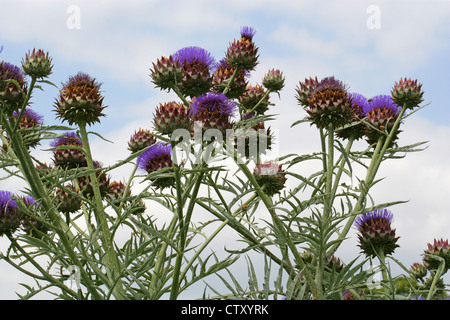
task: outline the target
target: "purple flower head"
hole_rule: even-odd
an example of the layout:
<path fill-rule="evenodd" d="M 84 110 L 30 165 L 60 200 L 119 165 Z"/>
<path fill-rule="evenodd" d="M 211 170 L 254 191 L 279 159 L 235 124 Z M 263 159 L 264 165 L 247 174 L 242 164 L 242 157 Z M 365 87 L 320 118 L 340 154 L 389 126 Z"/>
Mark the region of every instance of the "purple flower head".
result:
<path fill-rule="evenodd" d="M 398 105 L 394 103 L 391 96 L 387 95 L 378 95 L 368 100 L 368 102 L 364 105 L 364 109 L 363 110 L 365 114 L 367 114 L 373 110 L 380 109 L 392 109 L 393 113 L 395 114 L 399 113 L 401 109 Z"/>
<path fill-rule="evenodd" d="M 22 121 L 28 121 L 26 122 L 36 123 L 40 125 L 44 124 L 43 123 L 43 116 L 28 108 L 26 108 L 24 112 L 22 117 Z M 17 111 L 13 113 L 13 116 L 17 119 L 20 113 L 20 112 Z"/>
<path fill-rule="evenodd" d="M 6 191 L 0 191 L 0 215 L 1 215 L 7 210 L 13 208 L 17 208 L 17 205 L 16 201 L 12 200 L 13 194 L 12 192 Z"/>
<path fill-rule="evenodd" d="M 191 64 L 197 63 L 195 64 L 201 64 L 206 66 L 209 68 L 213 66 L 215 62 L 214 57 L 206 50 L 202 48 L 195 46 L 187 47 L 178 50 L 174 55 L 173 53 L 173 58 L 178 60 L 181 65 L 186 63 Z"/>
<path fill-rule="evenodd" d="M 23 85 L 25 82 L 24 76 L 25 78 L 25 76 L 22 70 L 17 66 L 13 64 L 6 62 L 2 62 L 0 65 L 0 79 L 9 80 L 7 79 L 12 79 L 16 80 L 19 84 Z"/>
<path fill-rule="evenodd" d="M 251 41 L 252 41 L 253 37 L 256 34 L 256 30 L 254 28 L 247 26 L 243 26 L 240 33 L 242 38 L 245 38 Z"/>
<path fill-rule="evenodd" d="M 34 203 L 35 207 L 37 205 L 36 200 L 32 197 L 28 195 L 26 195 L 22 197 L 23 200 L 25 204 L 29 205 L 33 205 Z"/>
<path fill-rule="evenodd" d="M 149 165 L 156 161 L 157 162 L 163 158 L 170 158 L 172 149 L 170 144 L 167 144 L 160 142 L 154 144 L 147 150 L 145 152 L 138 156 L 137 161 L 138 168 L 146 171 L 149 167 Z"/>
<path fill-rule="evenodd" d="M 70 87 L 80 87 L 85 86 L 88 88 L 95 88 L 99 90 L 102 84 L 99 82 L 94 78 L 88 74 L 83 72 L 79 72 L 74 76 L 70 76 L 67 82 L 63 83 L 62 86 L 62 90 L 64 90 Z"/>
<path fill-rule="evenodd" d="M 75 145 L 82 146 L 82 142 L 78 137 L 75 132 L 68 132 L 64 133 L 64 136 L 56 139 L 50 143 L 50 146 L 55 148 L 56 147 L 66 145 Z"/>
<path fill-rule="evenodd" d="M 200 111 L 205 110 L 210 112 L 214 112 L 216 110 L 222 115 L 232 116 L 237 106 L 236 103 L 228 99 L 225 94 L 213 92 L 212 91 L 195 98 L 192 103 L 190 107 L 190 114 L 194 115 L 198 114 Z"/>
<path fill-rule="evenodd" d="M 0 46 L 0 54 L 3 50 L 3 46 Z"/>
<path fill-rule="evenodd" d="M 230 70 L 234 71 L 234 68 L 228 63 L 227 59 L 224 58 L 217 62 L 211 67 L 211 72 L 214 73 L 218 71 L 216 70 Z M 244 77 L 248 77 L 250 74 L 251 73 L 247 70 L 242 70 L 240 71 L 244 73 Z"/>
<path fill-rule="evenodd" d="M 346 85 L 341 81 L 334 78 L 336 77 L 333 76 L 332 76 L 322 79 L 313 90 L 312 93 L 313 94 L 317 92 L 328 90 L 339 91 L 346 91 L 347 89 Z"/>
<path fill-rule="evenodd" d="M 379 209 L 369 212 L 368 212 L 359 216 L 355 219 L 354 224 L 358 229 L 359 230 L 365 229 L 367 224 L 371 222 L 375 222 L 375 223 L 380 222 L 384 225 L 390 225 L 393 219 L 393 215 L 392 212 L 386 209 Z"/>
<path fill-rule="evenodd" d="M 348 97 L 352 99 L 354 105 L 355 105 L 362 108 L 363 111 L 365 106 L 368 100 L 365 96 L 359 93 L 348 93 Z"/>

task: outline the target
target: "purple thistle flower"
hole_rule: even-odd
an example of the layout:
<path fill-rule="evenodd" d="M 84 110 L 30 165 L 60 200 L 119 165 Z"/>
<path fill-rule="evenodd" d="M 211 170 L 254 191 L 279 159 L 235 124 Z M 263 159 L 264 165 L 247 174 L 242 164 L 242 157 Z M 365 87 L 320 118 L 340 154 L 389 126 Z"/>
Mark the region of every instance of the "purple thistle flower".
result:
<path fill-rule="evenodd" d="M 234 72 L 234 69 L 225 58 L 224 58 L 217 62 L 212 66 L 211 67 L 211 72 L 214 73 L 218 70 L 222 69 L 233 70 Z M 247 70 L 243 70 L 240 72 L 242 72 L 245 78 L 250 76 L 250 72 Z"/>
<path fill-rule="evenodd" d="M 393 219 L 393 213 L 386 209 L 379 209 L 377 210 L 371 211 L 359 216 L 356 218 L 354 223 L 358 230 L 364 229 L 365 225 L 369 222 L 372 221 L 383 220 L 385 224 L 386 223 L 391 223 Z"/>
<path fill-rule="evenodd" d="M 22 121 L 25 120 L 29 123 L 33 123 L 41 125 L 43 124 L 43 116 L 32 110 L 28 108 L 26 108 L 22 116 Z M 20 111 L 15 111 L 13 114 L 13 116 L 17 119 L 20 113 Z"/>
<path fill-rule="evenodd" d="M 245 38 L 251 41 L 256 33 L 256 30 L 254 28 L 247 26 L 243 26 L 241 29 L 240 33 L 242 38 Z"/>
<path fill-rule="evenodd" d="M 14 193 L 7 191 L 0 191 L 0 236 L 7 234 L 11 235 L 19 227 L 21 222 L 21 218 L 16 201 L 12 199 Z"/>
<path fill-rule="evenodd" d="M 75 132 L 66 132 L 63 137 L 57 138 L 50 143 L 50 146 L 55 148 L 59 146 L 68 145 L 75 145 L 82 146 L 82 142 L 78 137 Z"/>
<path fill-rule="evenodd" d="M 3 46 L 0 46 L 0 54 L 3 50 Z"/>
<path fill-rule="evenodd" d="M 166 144 L 161 142 L 158 142 L 150 147 L 147 151 L 138 156 L 137 160 L 137 164 L 138 168 L 145 171 L 150 174 L 164 168 L 169 168 L 173 166 L 173 162 L 171 157 L 171 153 L 172 149 L 170 144 Z M 164 188 L 173 186 L 175 183 L 174 177 L 169 176 L 167 177 L 154 177 L 150 179 L 154 187 L 163 189 Z"/>
<path fill-rule="evenodd" d="M 387 95 L 378 95 L 368 100 L 363 109 L 364 113 L 367 114 L 371 111 L 378 109 L 392 109 L 392 110 L 394 114 L 398 114 L 402 108 L 398 106 L 398 105 L 394 103 L 391 96 Z"/>
<path fill-rule="evenodd" d="M 171 158 L 171 145 L 159 142 L 153 145 L 147 150 L 137 157 L 137 162 L 138 168 L 146 171 L 149 173 L 155 171 L 160 168 L 153 168 L 153 163 L 157 161 L 162 158 Z M 161 169 L 164 166 L 160 166 Z M 153 169 L 155 170 L 148 170 Z"/>
<path fill-rule="evenodd" d="M 359 232 L 358 236 L 360 244 L 359 245 L 363 252 L 368 256 L 376 257 L 378 254 L 382 253 L 386 255 L 393 253 L 398 246 L 396 243 L 399 238 L 395 234 L 395 229 L 391 229 L 391 223 L 393 219 L 393 215 L 388 209 L 380 209 L 362 214 L 355 219 L 354 224 L 357 228 Z"/>
<path fill-rule="evenodd" d="M 364 111 L 364 106 L 367 104 L 368 100 L 365 96 L 359 93 L 348 93 L 348 97 L 352 99 L 353 104 L 363 109 Z"/>
<path fill-rule="evenodd" d="M 202 48 L 195 46 L 187 47 L 178 50 L 174 55 L 173 53 L 173 58 L 177 59 L 182 65 L 186 63 L 191 64 L 196 63 L 205 65 L 209 68 L 213 66 L 215 62 L 214 57 L 206 50 Z"/>
<path fill-rule="evenodd" d="M 194 99 L 190 107 L 190 114 L 195 115 L 202 111 L 207 111 L 212 113 L 217 110 L 220 115 L 225 115 L 232 116 L 237 106 L 236 103 L 228 99 L 225 94 L 213 92 L 209 92 Z"/>
<path fill-rule="evenodd" d="M 22 70 L 17 66 L 13 64 L 7 62 L 3 62 L 2 65 L 3 70 L 2 71 L 4 80 L 5 79 L 13 79 L 22 84 L 25 82 L 24 79 L 25 76 Z"/>
<path fill-rule="evenodd" d="M 11 208 L 16 208 L 18 207 L 16 201 L 14 200 L 12 200 L 13 194 L 12 192 L 6 191 L 0 191 L 0 214 L 2 214 L 7 210 Z"/>
<path fill-rule="evenodd" d="M 318 92 L 327 90 L 338 91 L 346 91 L 347 89 L 346 85 L 341 81 L 336 79 L 335 78 L 334 76 L 330 76 L 325 78 L 320 81 L 314 89 L 313 88 L 312 94 L 314 94 Z"/>

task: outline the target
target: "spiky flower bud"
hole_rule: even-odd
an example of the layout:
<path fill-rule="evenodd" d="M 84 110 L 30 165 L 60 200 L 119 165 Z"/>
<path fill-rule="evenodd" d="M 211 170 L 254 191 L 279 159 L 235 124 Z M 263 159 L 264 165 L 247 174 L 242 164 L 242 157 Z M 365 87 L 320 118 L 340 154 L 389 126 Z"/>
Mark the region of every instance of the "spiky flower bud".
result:
<path fill-rule="evenodd" d="M 420 280 L 424 278 L 425 277 L 427 273 L 427 269 L 425 265 L 418 263 L 413 263 L 410 268 L 410 272 L 412 276 L 416 279 Z"/>
<path fill-rule="evenodd" d="M 255 114 L 260 115 L 264 114 L 268 110 L 269 102 L 269 98 L 268 94 L 264 99 L 265 91 L 263 85 L 248 85 L 245 91 L 239 98 L 239 103 L 247 112 L 251 112 Z"/>
<path fill-rule="evenodd" d="M 181 64 L 172 56 L 167 57 L 162 57 L 158 59 L 156 64 L 153 62 L 153 69 L 151 69 L 151 78 L 153 83 L 162 90 L 168 90 L 173 89 L 182 78 L 183 76 L 183 72 Z"/>
<path fill-rule="evenodd" d="M 209 91 L 212 86 L 212 77 L 210 71 L 210 69 L 215 62 L 211 54 L 203 48 L 192 46 L 194 47 L 186 47 L 181 49 L 174 54 L 174 59 L 177 59 L 182 68 L 183 76 L 178 82 L 178 87 L 181 93 L 190 97 L 195 97 Z"/>
<path fill-rule="evenodd" d="M 226 54 L 226 59 L 232 67 L 237 68 L 244 70 L 251 71 L 255 68 L 258 63 L 258 49 L 255 45 L 253 41 L 253 37 L 255 33 L 255 29 L 248 27 L 243 27 L 241 30 L 241 37 L 239 40 L 235 40 L 229 44 Z"/>
<path fill-rule="evenodd" d="M 162 134 L 170 135 L 177 129 L 185 129 L 190 131 L 192 127 L 192 122 L 189 116 L 186 108 L 183 104 L 174 101 L 162 104 L 157 107 L 155 112 L 153 121 L 155 130 Z"/>
<path fill-rule="evenodd" d="M 300 81 L 298 86 L 296 88 L 296 98 L 299 104 L 304 107 L 309 106 L 308 98 L 309 99 L 310 99 L 313 91 L 319 83 L 317 77 L 313 78 L 309 77 L 311 78 L 307 79 L 305 77 L 305 81 Z"/>
<path fill-rule="evenodd" d="M 46 54 L 42 49 L 37 50 L 33 49 L 33 52 L 29 51 L 26 55 L 22 62 L 22 68 L 25 74 L 31 76 L 31 77 L 42 78 L 48 77 L 52 72 L 53 65 L 52 64 L 52 60 L 49 56 L 48 51 Z"/>
<path fill-rule="evenodd" d="M 33 148 L 37 146 L 40 142 L 41 138 L 41 134 L 38 132 L 39 128 L 43 123 L 43 116 L 28 108 L 27 107 L 24 111 L 19 123 L 18 127 L 21 133 L 26 147 L 29 148 Z M 20 113 L 21 112 L 17 111 L 12 114 L 16 121 L 17 121 Z"/>
<path fill-rule="evenodd" d="M 359 232 L 358 237 L 359 241 L 359 245 L 363 253 L 365 253 L 367 257 L 375 257 L 379 254 L 387 255 L 392 254 L 398 245 L 396 244 L 399 238 L 395 236 L 395 229 L 391 229 L 391 223 L 393 219 L 392 213 L 386 209 L 378 209 L 361 215 L 356 218 L 354 223 Z"/>
<path fill-rule="evenodd" d="M 287 179 L 286 174 L 282 169 L 282 165 L 275 162 L 269 161 L 270 162 L 266 162 L 258 164 L 255 168 L 253 174 L 256 180 L 263 190 L 268 196 L 272 196 L 278 193 L 285 187 L 285 183 Z"/>
<path fill-rule="evenodd" d="M 104 171 L 100 170 L 95 172 L 98 182 L 101 197 L 103 198 L 109 193 L 110 183 L 110 177 Z M 82 195 L 88 198 L 94 197 L 94 191 L 90 175 L 85 175 L 87 176 L 79 177 L 78 180 L 79 185 Z M 102 169 L 102 164 L 97 161 L 93 162 L 95 169 Z"/>
<path fill-rule="evenodd" d="M 131 137 L 128 143 L 128 150 L 129 150 L 133 153 L 137 152 L 143 149 L 156 143 L 156 138 L 151 134 L 149 130 L 141 129 L 140 129 L 134 133 Z"/>
<path fill-rule="evenodd" d="M 70 190 L 70 192 L 66 191 L 63 189 L 57 189 L 55 193 L 55 197 L 54 204 L 57 209 L 61 212 L 65 214 L 73 213 L 77 211 L 81 208 L 82 202 L 80 198 L 75 194 L 79 194 L 78 193 L 75 187 L 68 185 L 67 184 L 66 189 Z"/>
<path fill-rule="evenodd" d="M 131 192 L 129 189 L 126 195 L 125 194 L 126 186 L 123 182 L 119 181 L 113 181 L 111 182 L 110 183 L 109 188 L 107 196 L 113 203 L 120 203 L 122 197 L 129 197 L 131 196 Z"/>
<path fill-rule="evenodd" d="M 230 65 L 226 60 L 227 59 L 223 59 L 214 67 L 213 80 L 213 85 L 212 89 L 216 92 L 223 92 L 226 87 L 231 79 L 236 69 Z M 225 93 L 228 98 L 231 99 L 240 97 L 245 91 L 248 84 L 246 77 L 249 73 L 244 70 L 239 70 L 233 81 L 229 86 L 229 90 Z"/>
<path fill-rule="evenodd" d="M 395 104 L 390 96 L 386 95 L 378 95 L 368 100 L 368 101 L 364 106 L 364 112 L 366 115 L 368 124 L 366 130 L 366 140 L 370 145 L 376 143 L 381 135 L 385 133 L 390 133 L 399 115 L 401 108 Z M 390 144 L 392 145 L 398 137 L 399 130 L 397 129 Z"/>
<path fill-rule="evenodd" d="M 7 115 L 11 115 L 15 111 L 22 107 L 26 98 L 27 94 L 27 83 L 24 77 L 22 70 L 18 67 L 14 65 L 7 62 L 2 61 L 0 64 L 0 106 Z"/>
<path fill-rule="evenodd" d="M 421 88 L 422 84 L 418 83 L 417 80 L 412 80 L 409 78 L 403 78 L 398 82 L 396 82 L 391 92 L 392 100 L 398 105 L 404 107 L 408 109 L 412 109 L 416 107 L 423 101 L 423 97 L 424 93 Z"/>
<path fill-rule="evenodd" d="M 0 191 L 0 236 L 7 235 L 11 235 L 14 231 L 20 227 L 21 221 L 21 215 L 18 209 L 17 203 L 13 198 L 13 193 L 8 191 Z"/>
<path fill-rule="evenodd" d="M 53 153 L 53 161 L 55 165 L 60 167 L 64 169 L 76 168 L 77 167 L 86 166 L 86 160 L 84 152 L 82 151 L 83 145 L 81 141 L 74 132 L 66 132 L 63 136 L 52 141 L 49 145 L 54 148 Z M 73 146 L 73 148 L 69 147 Z"/>
<path fill-rule="evenodd" d="M 87 74 L 81 72 L 76 75 L 70 77 L 67 83 L 65 83 L 60 91 L 59 99 L 56 99 L 55 106 L 55 112 L 58 113 L 56 117 L 68 122 L 70 126 L 74 124 L 81 125 L 86 124 L 91 125 L 96 122 L 100 122 L 100 117 L 105 116 L 102 111 L 107 107 L 103 105 L 104 98 L 101 94 L 100 90 L 101 84 Z"/>
<path fill-rule="evenodd" d="M 336 79 L 333 77 L 327 77 L 320 81 L 311 93 L 311 98 L 308 99 L 308 105 L 305 109 L 308 115 L 309 120 L 319 128 L 327 128 L 331 123 L 336 128 L 337 128 L 350 123 L 352 116 L 351 105 L 351 101 L 348 96 L 346 87 L 341 81 Z"/>
<path fill-rule="evenodd" d="M 33 197 L 29 196 L 21 197 L 22 201 L 26 207 L 27 214 L 23 213 L 22 225 L 22 229 L 28 236 L 38 237 L 45 234 L 49 231 L 48 227 L 42 222 L 42 218 L 39 213 L 42 208 L 36 201 Z"/>
<path fill-rule="evenodd" d="M 165 168 L 171 168 L 173 165 L 171 154 L 171 147 L 169 144 L 165 144 L 160 141 L 152 146 L 145 152 L 138 156 L 137 160 L 137 164 L 139 169 L 145 171 L 149 174 L 151 174 Z M 157 177 L 153 177 L 150 179 L 155 187 L 161 189 L 173 186 L 175 182 L 175 178 L 170 174 L 167 176 Z"/>
<path fill-rule="evenodd" d="M 336 136 L 342 139 L 346 139 L 353 138 L 354 140 L 358 140 L 365 136 L 366 130 L 366 125 L 362 121 L 365 117 L 364 109 L 367 102 L 367 98 L 360 94 L 356 93 L 348 93 L 348 98 L 351 102 L 351 117 L 347 126 L 342 127 L 336 130 Z"/>
<path fill-rule="evenodd" d="M 285 84 L 285 79 L 281 71 L 279 70 L 272 69 L 265 75 L 263 79 L 262 84 L 265 88 L 272 91 L 273 92 L 278 92 L 282 90 Z"/>
<path fill-rule="evenodd" d="M 440 257 L 444 260 L 445 264 L 443 272 L 445 273 L 450 267 L 450 246 L 448 240 L 443 240 L 442 238 L 439 240 L 434 239 L 434 244 L 428 243 L 428 247 L 424 252 L 423 262 L 428 270 L 437 270 L 441 264 L 441 260 L 434 257 L 432 255 Z"/>

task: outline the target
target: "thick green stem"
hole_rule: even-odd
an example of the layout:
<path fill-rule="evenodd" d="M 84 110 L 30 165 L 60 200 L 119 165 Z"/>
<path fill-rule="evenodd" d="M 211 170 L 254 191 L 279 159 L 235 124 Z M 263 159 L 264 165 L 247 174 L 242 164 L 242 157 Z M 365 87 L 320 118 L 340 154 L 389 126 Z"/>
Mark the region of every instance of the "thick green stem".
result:
<path fill-rule="evenodd" d="M 230 90 L 232 83 L 238 74 L 240 70 L 239 68 L 236 68 L 233 73 L 226 86 L 222 92 L 224 94 L 225 94 Z"/>
<path fill-rule="evenodd" d="M 229 219 L 225 219 L 219 226 L 202 244 L 196 251 L 194 255 L 189 261 L 181 274 L 180 279 L 183 279 L 186 274 L 191 266 L 195 261 L 197 258 L 209 244 L 220 232 L 225 226 L 227 226 L 230 221 Z M 241 207 L 236 210 L 236 211 L 231 214 L 234 218 L 238 213 L 242 211 L 242 205 Z M 248 204 L 256 198 L 256 195 L 255 195 L 248 200 L 247 200 L 245 204 L 244 205 Z"/>
<path fill-rule="evenodd" d="M 350 152 L 352 146 L 354 141 L 354 137 L 350 137 L 344 152 L 346 154 L 342 154 L 339 166 L 339 168 L 336 174 L 335 180 L 332 191 L 332 197 L 334 198 L 336 195 L 337 189 L 339 185 L 342 174 L 343 173 L 345 164 L 346 158 Z"/>
<path fill-rule="evenodd" d="M 334 162 L 334 127 L 331 122 L 328 127 L 328 146 L 326 156 L 326 171 L 325 189 L 324 206 L 324 211 L 321 220 L 322 228 L 326 230 L 332 215 L 333 205 L 333 201 L 332 188 L 333 184 Z M 321 250 L 320 254 L 318 258 L 318 262 L 316 270 L 316 288 L 318 292 L 318 296 L 323 296 L 323 288 L 322 288 L 324 269 L 324 265 L 326 257 L 326 250 Z"/>
<path fill-rule="evenodd" d="M 390 145 L 393 138 L 396 133 L 402 119 L 407 108 L 403 107 L 392 128 L 387 137 L 384 135 L 380 136 L 376 146 L 369 166 L 366 174 L 366 178 L 360 185 L 360 194 L 354 209 L 350 215 L 349 219 L 341 232 L 338 237 L 337 241 L 330 250 L 330 255 L 334 253 L 338 248 L 348 233 L 356 217 L 363 209 L 363 204 L 375 178 L 377 172 L 385 154 L 387 150 Z"/>
<path fill-rule="evenodd" d="M 284 225 L 274 210 L 272 200 L 269 196 L 265 194 L 261 187 L 258 183 L 249 169 L 239 157 L 236 150 L 234 152 L 234 159 L 246 177 L 250 182 L 268 210 L 274 224 L 273 226 L 277 232 L 287 243 L 283 244 L 281 250 L 284 258 L 283 262 L 288 264 L 288 269 L 293 270 L 289 257 L 287 255 L 287 248 L 291 251 L 294 256 L 296 262 L 300 267 L 301 271 L 305 276 L 306 279 L 315 298 L 320 300 L 322 297 L 318 292 L 313 278 L 311 273 L 305 266 L 305 264 L 298 251 L 291 239 Z"/>
<path fill-rule="evenodd" d="M 204 173 L 203 171 L 198 173 L 197 178 L 188 207 L 186 212 L 186 216 L 184 220 L 183 224 L 180 224 L 180 238 L 174 270 L 173 276 L 172 291 L 171 289 L 170 299 L 173 300 L 177 299 L 179 292 L 179 284 L 182 279 L 180 279 L 180 272 L 185 250 L 187 235 L 189 229 L 189 225 L 192 217 L 193 211 Z M 178 206 L 183 206 L 183 200 L 182 196 L 177 199 Z M 182 195 L 181 184 L 180 186 L 180 194 Z M 183 216 L 180 222 L 183 220 Z"/>
<path fill-rule="evenodd" d="M 255 110 L 256 110 L 259 105 L 264 102 L 264 101 L 271 92 L 271 91 L 272 90 L 268 89 L 263 96 L 258 102 L 251 110 L 247 111 L 247 113 L 251 113 Z"/>
<path fill-rule="evenodd" d="M 27 95 L 25 99 L 19 114 L 17 120 L 17 121 L 12 131 L 14 133 L 16 132 L 20 123 L 20 121 L 24 113 L 27 106 L 36 82 L 36 77 L 34 76 L 32 76 L 30 86 L 28 89 Z"/>
<path fill-rule="evenodd" d="M 105 252 L 104 261 L 107 267 L 108 276 L 112 284 L 119 279 L 120 265 L 115 251 L 113 245 L 111 234 L 109 230 L 100 190 L 96 172 L 92 172 L 89 176 L 91 185 L 94 193 L 94 214 L 98 227 L 100 230 L 100 236 Z M 85 153 L 88 169 L 95 170 L 87 132 L 85 123 L 79 123 L 80 135 Z M 118 299 L 124 299 L 123 289 L 119 280 L 118 283 L 114 286 L 113 291 L 114 296 Z"/>

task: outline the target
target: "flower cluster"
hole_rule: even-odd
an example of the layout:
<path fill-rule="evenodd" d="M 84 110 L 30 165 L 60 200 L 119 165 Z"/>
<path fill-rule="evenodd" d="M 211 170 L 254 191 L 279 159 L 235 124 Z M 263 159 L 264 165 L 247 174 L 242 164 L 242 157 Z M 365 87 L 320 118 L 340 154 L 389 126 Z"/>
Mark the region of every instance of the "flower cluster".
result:
<path fill-rule="evenodd" d="M 303 106 L 308 116 L 308 120 L 319 128 L 324 129 L 332 125 L 336 130 L 336 136 L 343 139 L 351 138 L 357 140 L 364 137 L 370 145 L 375 144 L 381 136 L 385 136 L 391 132 L 402 108 L 412 109 L 417 107 L 423 100 L 423 92 L 417 80 L 403 79 L 395 84 L 390 95 L 381 94 L 368 99 L 359 93 L 349 93 L 346 85 L 332 76 L 320 81 L 316 78 L 310 78 L 300 82 L 296 89 L 296 97 L 299 104 Z M 397 138 L 400 131 L 397 126 L 391 141 L 391 146 Z"/>
<path fill-rule="evenodd" d="M 6 235 L 10 236 L 17 230 L 20 228 L 27 234 L 33 236 L 39 236 L 40 234 L 47 233 L 48 230 L 45 224 L 43 223 L 39 213 L 40 210 L 37 210 L 38 205 L 35 199 L 30 196 L 17 196 L 8 191 L 0 191 L 0 236 Z"/>

